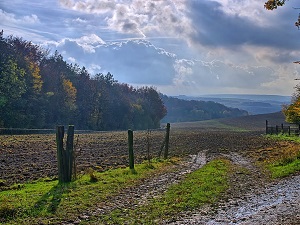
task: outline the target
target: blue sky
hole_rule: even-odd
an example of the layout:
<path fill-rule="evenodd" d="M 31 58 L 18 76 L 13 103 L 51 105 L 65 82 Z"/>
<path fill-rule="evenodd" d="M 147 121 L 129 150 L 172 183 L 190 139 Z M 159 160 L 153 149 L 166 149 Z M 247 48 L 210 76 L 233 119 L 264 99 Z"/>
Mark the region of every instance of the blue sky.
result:
<path fill-rule="evenodd" d="M 300 32 L 294 25 L 300 11 L 292 7 L 300 7 L 300 2 L 293 0 L 288 1 L 286 5 L 274 11 L 266 11 L 263 7 L 265 0 L 147 0 L 34 0 L 30 1 L 14 0 L 0 0 L 0 29 L 4 29 L 4 35 L 12 35 L 20 37 L 49 49 L 53 52 L 57 50 L 61 53 L 66 61 L 86 67 L 91 74 L 112 72 L 116 80 L 138 87 L 145 85 L 157 87 L 158 91 L 168 95 L 177 95 L 182 94 L 196 96 L 206 94 L 266 94 L 291 95 L 294 91 L 294 86 L 298 83 L 294 79 L 300 77 L 300 65 L 292 63 L 300 59 Z"/>

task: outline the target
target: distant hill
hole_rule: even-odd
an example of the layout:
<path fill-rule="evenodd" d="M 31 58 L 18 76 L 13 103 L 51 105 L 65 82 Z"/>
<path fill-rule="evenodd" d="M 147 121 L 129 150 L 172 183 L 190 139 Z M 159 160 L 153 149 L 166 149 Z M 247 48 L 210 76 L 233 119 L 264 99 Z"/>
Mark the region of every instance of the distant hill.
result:
<path fill-rule="evenodd" d="M 248 95 L 226 94 L 218 94 L 214 95 L 205 95 L 193 97 L 191 96 L 187 96 L 183 95 L 175 96 L 174 97 L 186 100 L 212 101 L 218 103 L 222 104 L 228 107 L 237 108 L 242 110 L 246 110 L 250 115 L 263 114 L 278 112 L 282 110 L 282 106 L 286 104 L 290 104 L 291 100 L 291 96 L 269 95 Z"/>
<path fill-rule="evenodd" d="M 275 112 L 277 113 L 262 114 L 252 115 L 241 117 L 235 118 L 231 118 L 219 119 L 218 121 L 224 124 L 229 125 L 233 125 L 244 129 L 253 130 L 258 130 L 265 131 L 266 121 L 267 119 L 268 121 L 269 126 L 274 126 L 278 125 L 279 126 L 282 124 L 289 125 L 287 124 L 289 123 L 285 122 L 285 117 L 283 113 L 281 112 Z"/>
<path fill-rule="evenodd" d="M 243 116 L 249 115 L 247 111 L 225 106 L 222 104 L 211 101 L 193 100 L 186 100 L 173 97 L 169 97 L 165 95 L 160 95 L 167 109 L 167 115 L 163 118 L 161 122 L 188 122 L 206 120 L 222 118 L 227 118 Z"/>

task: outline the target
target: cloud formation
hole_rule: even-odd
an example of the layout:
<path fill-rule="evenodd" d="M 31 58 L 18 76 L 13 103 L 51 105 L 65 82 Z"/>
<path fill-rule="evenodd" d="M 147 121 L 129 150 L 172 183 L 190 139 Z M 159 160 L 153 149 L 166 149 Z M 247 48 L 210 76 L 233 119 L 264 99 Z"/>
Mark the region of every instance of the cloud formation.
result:
<path fill-rule="evenodd" d="M 275 12 L 267 12 L 263 7 L 263 2 L 259 0 L 250 1 L 222 0 L 58 0 L 46 0 L 42 2 L 27 1 L 21 6 L 18 0 L 11 0 L 2 6 L 0 2 L 0 19 L 5 33 L 23 37 L 54 51 L 58 50 L 67 61 L 86 67 L 93 74 L 111 72 L 117 80 L 135 85 L 155 85 L 165 94 L 185 94 L 228 93 L 291 94 L 295 85 L 294 79 L 300 73 L 300 69 L 291 62 L 299 60 L 298 39 L 299 33 L 293 25 L 297 17 L 297 13 L 288 4 Z"/>
<path fill-rule="evenodd" d="M 107 24 L 110 29 L 123 33 L 128 33 L 137 35 L 141 38 L 145 38 L 149 35 L 157 34 L 171 36 L 180 36 L 188 34 L 192 32 L 190 21 L 185 15 L 186 8 L 185 6 L 186 0 L 148 0 L 110 1 L 105 1 L 85 0 L 81 1 L 65 0 L 59 0 L 60 4 L 65 7 L 74 10 L 86 13 L 93 13 L 103 15 L 105 15 Z"/>

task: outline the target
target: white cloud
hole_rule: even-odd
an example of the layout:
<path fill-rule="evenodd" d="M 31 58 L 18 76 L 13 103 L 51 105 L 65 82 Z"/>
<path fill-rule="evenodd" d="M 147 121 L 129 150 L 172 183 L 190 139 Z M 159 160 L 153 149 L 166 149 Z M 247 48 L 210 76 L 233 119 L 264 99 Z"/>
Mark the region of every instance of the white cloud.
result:
<path fill-rule="evenodd" d="M 86 0 L 82 1 L 64 0 L 60 0 L 60 4 L 65 7 L 79 12 L 106 15 L 106 21 L 109 28 L 122 33 L 134 34 L 140 37 L 146 37 L 159 34 L 170 36 L 174 36 L 186 38 L 186 36 L 193 32 L 191 21 L 189 19 L 186 15 L 186 0 L 159 0 L 155 1 L 151 0 L 135 0 L 123 1 L 119 0 L 113 1 L 104 1 Z"/>
<path fill-rule="evenodd" d="M 16 15 L 12 13 L 8 13 L 1 9 L 0 10 L 0 21 L 3 23 L 18 24 L 22 25 L 27 24 L 36 24 L 40 23 L 40 21 L 37 15 L 33 14 L 21 17 L 17 17 Z"/>
<path fill-rule="evenodd" d="M 80 51 L 79 53 L 78 48 L 79 47 L 84 50 L 85 53 L 95 53 L 96 49 L 99 45 L 103 45 L 106 43 L 100 37 L 95 34 L 91 34 L 87 36 L 83 36 L 79 38 L 65 38 L 57 42 L 51 41 L 45 43 L 44 46 L 54 47 L 56 48 L 58 47 L 62 49 L 65 47 L 67 48 L 68 52 L 74 53 L 74 50 L 78 55 L 74 54 L 73 54 L 71 58 L 79 57 L 77 56 L 80 55 Z"/>
<path fill-rule="evenodd" d="M 74 10 L 81 11 L 88 13 L 105 13 L 109 11 L 114 9 L 115 5 L 115 1 L 113 0 L 100 0 L 102 1 L 92 0 L 77 1 L 69 0 L 59 0 L 59 3 L 63 6 L 67 8 L 70 8 Z"/>
<path fill-rule="evenodd" d="M 85 66 L 92 74 L 100 72 L 112 72 L 118 81 L 134 84 L 144 84 L 158 86 L 160 90 L 169 93 L 193 94 L 210 92 L 289 94 L 293 91 L 294 79 L 300 72 L 292 62 L 300 59 L 300 53 L 297 49 L 299 37 L 299 33 L 293 25 L 298 14 L 287 5 L 273 12 L 267 11 L 263 8 L 264 1 L 258 0 L 251 1 L 223 0 L 61 0 L 55 4 L 50 1 L 39 3 L 28 1 L 21 6 L 18 0 L 7 1 L 7 8 L 0 9 L 0 18 L 5 34 L 9 31 L 13 34 L 58 51 L 70 62 Z"/>

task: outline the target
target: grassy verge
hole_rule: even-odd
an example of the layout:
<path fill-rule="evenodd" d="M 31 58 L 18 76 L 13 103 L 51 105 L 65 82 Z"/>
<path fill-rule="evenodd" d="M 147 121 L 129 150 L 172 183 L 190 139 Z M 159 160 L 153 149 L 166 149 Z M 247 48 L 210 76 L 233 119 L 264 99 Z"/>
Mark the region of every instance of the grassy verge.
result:
<path fill-rule="evenodd" d="M 229 161 L 225 160 L 215 160 L 210 162 L 200 169 L 188 175 L 184 180 L 177 184 L 172 185 L 161 197 L 154 199 L 147 204 L 136 207 L 132 209 L 121 209 L 115 210 L 109 214 L 101 217 L 95 218 L 89 223 L 97 224 L 101 223 L 110 224 L 134 224 L 156 224 L 162 222 L 162 220 L 167 220 L 183 212 L 195 209 L 206 203 L 213 203 L 217 201 L 220 196 L 228 187 L 228 175 L 231 165 Z"/>
<path fill-rule="evenodd" d="M 265 166 L 270 173 L 272 178 L 274 179 L 288 176 L 292 174 L 294 174 L 300 171 L 300 151 L 299 147 L 300 139 L 298 136 L 276 135 L 267 135 L 267 138 L 269 138 L 281 141 L 286 143 L 283 149 L 276 149 L 271 152 L 274 155 L 270 154 L 270 159 L 265 161 Z"/>
<path fill-rule="evenodd" d="M 107 198 L 116 194 L 122 189 L 136 184 L 147 177 L 169 170 L 176 159 L 167 161 L 156 161 L 151 163 L 151 166 L 147 163 L 136 165 L 134 171 L 127 168 L 122 168 L 111 170 L 101 173 L 97 173 L 91 170 L 76 181 L 66 184 L 59 184 L 58 181 L 50 181 L 42 180 L 22 185 L 15 185 L 8 190 L 0 191 L 0 224 L 45 224 L 58 223 L 61 221 L 71 221 L 75 220 L 77 216 L 86 211 L 97 208 L 97 204 L 105 202 Z"/>

